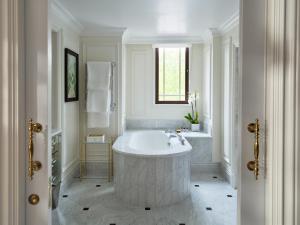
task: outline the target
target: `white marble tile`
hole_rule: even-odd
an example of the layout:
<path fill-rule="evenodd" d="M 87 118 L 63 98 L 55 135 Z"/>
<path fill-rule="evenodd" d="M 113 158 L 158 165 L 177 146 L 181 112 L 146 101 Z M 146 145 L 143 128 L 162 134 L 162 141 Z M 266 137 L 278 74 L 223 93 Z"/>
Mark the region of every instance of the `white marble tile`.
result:
<path fill-rule="evenodd" d="M 68 198 L 61 198 L 57 209 L 53 213 L 53 221 L 52 225 L 108 225 L 112 223 L 119 225 L 178 225 L 182 223 L 186 225 L 236 225 L 237 199 L 237 192 L 218 174 L 192 174 L 191 181 L 191 196 L 178 203 L 168 206 L 156 208 L 152 208 L 149 212 L 142 207 L 137 207 L 126 204 L 118 199 L 114 193 L 114 188 L 112 183 L 107 183 L 106 180 L 85 180 L 81 182 L 78 180 L 74 182 L 66 192 L 61 194 L 68 194 Z M 89 211 L 83 211 L 83 207 L 89 207 Z M 205 207 L 211 207 L 213 211 L 207 211 Z M 227 197 L 228 194 L 233 195 L 232 199 Z M 101 187 L 96 187 L 96 184 L 101 184 Z M 213 176 L 218 176 L 218 179 L 214 179 Z M 200 185 L 196 188 L 194 185 Z"/>

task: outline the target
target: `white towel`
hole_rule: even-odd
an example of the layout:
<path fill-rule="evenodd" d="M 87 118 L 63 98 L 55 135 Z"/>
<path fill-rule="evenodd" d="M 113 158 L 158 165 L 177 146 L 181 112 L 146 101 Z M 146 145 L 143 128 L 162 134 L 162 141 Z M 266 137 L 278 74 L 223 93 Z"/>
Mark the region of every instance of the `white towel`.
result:
<path fill-rule="evenodd" d="M 111 91 L 102 89 L 103 90 L 88 90 L 87 93 L 87 112 L 110 112 L 111 98 Z"/>
<path fill-rule="evenodd" d="M 106 112 L 102 113 L 87 113 L 87 127 L 90 128 L 108 128 L 109 126 L 109 124 L 110 112 Z"/>
<path fill-rule="evenodd" d="M 88 76 L 87 81 L 87 89 L 90 90 L 109 89 L 110 87 L 110 81 L 112 65 L 111 62 L 87 62 L 87 72 Z"/>

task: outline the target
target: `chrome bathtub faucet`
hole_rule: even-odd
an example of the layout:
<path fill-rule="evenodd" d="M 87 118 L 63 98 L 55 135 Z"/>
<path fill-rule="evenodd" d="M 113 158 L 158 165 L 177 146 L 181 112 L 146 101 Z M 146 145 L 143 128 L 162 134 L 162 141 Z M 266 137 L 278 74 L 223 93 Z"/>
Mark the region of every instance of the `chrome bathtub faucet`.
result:
<path fill-rule="evenodd" d="M 171 144 L 170 140 L 173 138 L 176 138 L 178 136 L 174 134 L 170 134 L 168 137 L 168 141 L 169 139 L 168 143 L 169 147 Z"/>
<path fill-rule="evenodd" d="M 178 135 L 178 138 L 182 145 L 186 144 L 185 143 L 185 139 L 181 136 L 183 135 Z"/>
<path fill-rule="evenodd" d="M 185 141 L 183 137 L 181 137 L 183 136 L 178 134 L 174 133 L 176 134 L 171 134 L 167 137 L 169 138 L 168 144 L 170 147 L 171 143 L 170 141 L 172 138 L 176 138 L 177 137 L 181 144 L 184 145 L 185 143 Z"/>

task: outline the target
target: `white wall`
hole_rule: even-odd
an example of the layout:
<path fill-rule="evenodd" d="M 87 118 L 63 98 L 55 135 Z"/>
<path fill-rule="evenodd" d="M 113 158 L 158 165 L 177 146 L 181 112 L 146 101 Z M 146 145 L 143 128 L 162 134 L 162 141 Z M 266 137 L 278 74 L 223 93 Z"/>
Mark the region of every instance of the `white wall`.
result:
<path fill-rule="evenodd" d="M 79 78 L 80 116 L 80 139 L 82 149 L 83 147 L 82 141 L 83 142 L 88 134 L 104 134 L 110 137 L 115 138 L 122 133 L 124 124 L 124 115 L 122 115 L 125 106 L 123 100 L 125 96 L 124 91 L 124 80 L 122 70 L 124 67 L 122 63 L 122 34 L 117 36 L 88 37 L 84 36 L 80 38 L 80 74 Z M 87 128 L 86 119 L 87 121 L 86 104 L 86 75 L 87 77 L 86 64 L 89 61 L 97 61 L 114 62 L 115 66 L 113 70 L 113 97 L 112 101 L 117 105 L 110 116 L 110 126 L 107 128 Z M 106 176 L 105 172 L 107 168 L 108 158 L 108 145 L 86 145 L 87 169 L 89 176 Z"/>
<path fill-rule="evenodd" d="M 113 137 L 115 137 L 122 132 L 124 123 L 122 119 L 122 108 L 124 108 L 122 100 L 123 92 L 123 88 L 122 83 L 123 79 L 122 68 L 122 35 L 118 36 L 108 37 L 81 37 L 80 60 L 80 81 L 79 85 L 80 107 L 80 134 L 81 140 L 84 140 L 85 136 L 90 133 L 103 133 Z M 86 87 L 86 65 L 87 61 L 99 61 L 114 62 L 116 65 L 113 71 L 113 101 L 116 105 L 115 110 L 111 113 L 110 120 L 110 126 L 107 128 L 99 128 L 87 129 L 86 122 L 86 103 L 85 99 Z"/>
<path fill-rule="evenodd" d="M 222 83 L 221 60 L 221 36 L 213 34 L 211 41 L 211 75 L 212 89 L 211 93 L 212 105 L 212 114 L 211 112 L 212 120 L 212 131 L 213 143 L 212 158 L 213 162 L 221 162 L 222 137 Z"/>
<path fill-rule="evenodd" d="M 63 119 L 63 125 L 64 141 L 63 145 L 64 147 L 62 161 L 62 168 L 63 174 L 67 172 L 67 170 L 72 170 L 73 166 L 74 168 L 78 162 L 79 158 L 79 118 L 79 101 L 74 102 L 64 102 Z M 68 48 L 75 52 L 79 54 L 79 36 L 75 33 L 67 29 L 63 29 L 63 44 L 64 48 Z M 63 93 L 64 96 L 64 90 Z"/>
<path fill-rule="evenodd" d="M 62 180 L 71 173 L 72 173 L 78 164 L 79 160 L 79 102 L 64 102 L 64 49 L 68 48 L 77 53 L 79 53 L 79 47 L 80 41 L 79 36 L 80 28 L 73 22 L 73 18 L 68 17 L 68 14 L 65 14 L 64 11 L 55 5 L 51 5 L 50 18 L 50 22 L 52 30 L 58 32 L 60 45 L 61 45 L 60 54 L 61 58 L 60 69 L 58 71 L 61 83 L 62 90 L 61 95 L 61 103 L 62 105 L 61 110 L 62 116 L 61 120 L 62 126 L 61 125 L 62 131 Z"/>
<path fill-rule="evenodd" d="M 128 44 L 126 47 L 126 119 L 171 119 L 178 120 L 183 119 L 186 113 L 191 111 L 191 107 L 188 105 L 160 105 L 154 103 L 155 95 L 155 82 L 154 49 L 151 44 Z M 202 62 L 202 44 L 193 44 L 190 51 L 190 93 L 195 91 L 200 92 L 201 88 Z M 200 106 L 199 102 L 197 106 Z"/>
<path fill-rule="evenodd" d="M 240 135 L 239 127 L 240 125 L 240 111 L 241 101 L 240 97 L 241 91 L 241 82 L 240 77 L 237 70 L 236 53 L 236 49 L 239 45 L 239 28 L 238 24 L 222 34 L 222 94 L 223 98 L 222 111 L 223 118 L 222 119 L 222 164 L 224 169 L 225 175 L 232 185 L 233 187 L 237 186 L 236 180 L 238 165 L 238 161 L 240 153 L 240 143 L 238 143 Z"/>
<path fill-rule="evenodd" d="M 212 73 L 212 47 L 211 43 L 209 43 L 204 45 L 203 50 L 203 74 L 201 84 L 201 89 L 202 103 L 201 112 L 203 117 L 203 121 L 204 129 L 207 133 L 211 134 L 212 118 Z"/>
<path fill-rule="evenodd" d="M 211 29 L 209 39 L 203 46 L 203 61 L 202 94 L 202 111 L 204 123 L 204 128 L 208 128 L 207 132 L 212 134 L 213 140 L 212 161 L 222 163 L 225 174 L 230 181 L 234 169 L 232 164 L 237 164 L 236 159 L 236 145 L 235 141 L 238 134 L 236 129 L 233 124 L 237 119 L 238 112 L 235 112 L 238 108 L 237 102 L 239 97 L 238 94 L 238 80 L 235 80 L 235 70 L 234 57 L 237 57 L 234 53 L 234 47 L 239 47 L 239 28 L 238 24 L 233 25 L 229 23 L 231 27 L 221 31 L 216 29 Z"/>

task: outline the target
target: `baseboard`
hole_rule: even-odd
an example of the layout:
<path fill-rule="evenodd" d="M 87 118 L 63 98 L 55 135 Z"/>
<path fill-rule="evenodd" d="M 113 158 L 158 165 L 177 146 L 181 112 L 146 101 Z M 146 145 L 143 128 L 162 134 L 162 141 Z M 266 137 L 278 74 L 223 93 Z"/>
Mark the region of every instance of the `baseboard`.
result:
<path fill-rule="evenodd" d="M 69 188 L 68 187 L 72 184 L 74 178 L 79 176 L 79 159 L 76 159 L 71 162 L 63 169 L 62 174 L 61 192 L 65 192 L 63 191 Z"/>
<path fill-rule="evenodd" d="M 201 173 L 219 173 L 221 172 L 221 168 L 220 163 L 202 163 L 200 164 L 191 164 L 191 172 L 192 174 Z"/>
<path fill-rule="evenodd" d="M 231 184 L 232 182 L 232 172 L 231 167 L 228 163 L 224 162 L 223 162 L 221 166 L 221 171 L 223 175 L 227 182 Z"/>
<path fill-rule="evenodd" d="M 101 162 L 87 161 L 86 164 L 86 171 L 83 172 L 85 172 L 87 177 L 92 178 L 107 178 L 108 174 L 108 162 Z"/>

